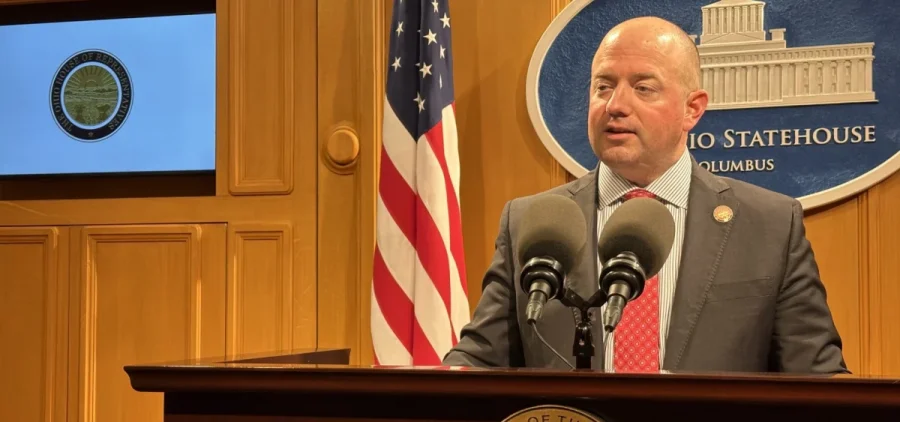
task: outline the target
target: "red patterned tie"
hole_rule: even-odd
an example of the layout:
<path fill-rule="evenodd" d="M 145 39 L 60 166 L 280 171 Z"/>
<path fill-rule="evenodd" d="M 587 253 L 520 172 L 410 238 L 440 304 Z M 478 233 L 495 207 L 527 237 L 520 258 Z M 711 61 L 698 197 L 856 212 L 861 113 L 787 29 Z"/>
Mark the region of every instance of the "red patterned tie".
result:
<path fill-rule="evenodd" d="M 654 276 L 645 282 L 644 290 L 640 297 L 634 301 L 628 303 L 624 310 L 622 318 L 615 331 L 614 364 L 616 373 L 631 372 L 658 372 L 659 368 L 659 298 L 658 277 Z M 654 194 L 643 189 L 636 189 L 624 194 L 625 201 L 637 197 L 657 198 Z"/>

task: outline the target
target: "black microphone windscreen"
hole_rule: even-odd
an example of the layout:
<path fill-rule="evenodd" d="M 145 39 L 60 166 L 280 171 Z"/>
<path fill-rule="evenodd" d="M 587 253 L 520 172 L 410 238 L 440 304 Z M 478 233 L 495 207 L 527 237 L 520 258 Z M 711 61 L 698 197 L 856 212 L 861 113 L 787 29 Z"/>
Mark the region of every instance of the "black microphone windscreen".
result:
<path fill-rule="evenodd" d="M 559 195 L 542 195 L 533 198 L 531 202 L 520 219 L 521 223 L 517 235 L 515 252 L 521 263 L 525 263 L 532 258 L 545 256 L 555 258 L 563 266 L 563 271 L 567 272 L 571 270 L 578 258 L 587 240 L 587 232 L 585 218 L 580 208 L 572 199 Z"/>
<path fill-rule="evenodd" d="M 625 251 L 634 253 L 649 279 L 658 273 L 668 257 L 675 237 L 675 224 L 671 214 L 663 204 L 656 199 L 639 197 L 627 201 L 614 211 L 603 227 L 598 242 L 598 252 L 602 263 Z"/>

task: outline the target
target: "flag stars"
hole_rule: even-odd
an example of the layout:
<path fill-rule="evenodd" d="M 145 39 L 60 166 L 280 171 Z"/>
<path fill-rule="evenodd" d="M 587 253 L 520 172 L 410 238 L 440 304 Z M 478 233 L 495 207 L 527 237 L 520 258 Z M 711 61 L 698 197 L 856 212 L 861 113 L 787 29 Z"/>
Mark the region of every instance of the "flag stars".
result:
<path fill-rule="evenodd" d="M 432 3 L 434 10 L 435 13 L 439 12 L 438 11 L 438 1 L 436 0 L 434 0 Z"/>
<path fill-rule="evenodd" d="M 440 48 L 440 58 L 445 58 L 445 54 L 446 48 L 441 45 Z"/>
<path fill-rule="evenodd" d="M 399 57 L 395 57 L 395 59 L 392 65 L 391 65 L 394 69 L 394 71 L 397 71 L 401 66 L 400 62 L 401 58 Z"/>
<path fill-rule="evenodd" d="M 442 88 L 443 86 L 442 83 L 442 75 L 439 75 L 439 88 L 443 89 Z"/>
<path fill-rule="evenodd" d="M 398 24 L 396 31 L 397 35 L 399 36 L 403 31 L 403 21 L 400 21 Z"/>
<path fill-rule="evenodd" d="M 413 100 L 418 104 L 418 108 L 419 112 L 420 112 L 424 111 L 424 105 L 426 100 L 422 98 L 419 92 L 417 92 L 417 97 Z"/>
<path fill-rule="evenodd" d="M 432 74 L 431 69 L 432 65 L 425 63 L 424 62 L 419 71 L 422 73 L 423 80 L 424 79 L 426 75 L 430 75 Z"/>
<path fill-rule="evenodd" d="M 423 37 L 428 40 L 427 46 L 428 45 L 432 43 L 437 43 L 436 39 L 437 35 L 438 34 L 433 33 L 429 28 L 428 32 L 429 33 Z"/>
<path fill-rule="evenodd" d="M 445 28 L 450 27 L 450 19 L 447 15 L 445 12 L 443 18 L 439 19 L 443 24 L 444 29 Z"/>

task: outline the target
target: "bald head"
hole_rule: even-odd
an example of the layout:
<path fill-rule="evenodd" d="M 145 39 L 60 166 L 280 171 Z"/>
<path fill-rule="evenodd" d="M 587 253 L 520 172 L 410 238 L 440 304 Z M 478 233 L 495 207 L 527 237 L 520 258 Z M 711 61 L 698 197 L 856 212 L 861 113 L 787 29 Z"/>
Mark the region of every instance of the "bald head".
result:
<path fill-rule="evenodd" d="M 619 45 L 638 41 L 643 44 L 657 48 L 673 61 L 674 66 L 680 74 L 679 78 L 687 94 L 701 88 L 699 54 L 695 43 L 686 32 L 670 21 L 656 17 L 639 17 L 622 22 L 611 29 L 603 39 L 595 54 L 594 61 L 606 51 Z"/>
<path fill-rule="evenodd" d="M 592 61 L 588 116 L 588 136 L 594 151 L 601 161 L 619 175 L 641 186 L 646 186 L 673 165 L 684 154 L 689 133 L 699 121 L 707 108 L 709 97 L 707 92 L 701 89 L 699 55 L 693 40 L 675 24 L 659 18 L 643 17 L 626 21 L 613 28 L 603 39 Z"/>

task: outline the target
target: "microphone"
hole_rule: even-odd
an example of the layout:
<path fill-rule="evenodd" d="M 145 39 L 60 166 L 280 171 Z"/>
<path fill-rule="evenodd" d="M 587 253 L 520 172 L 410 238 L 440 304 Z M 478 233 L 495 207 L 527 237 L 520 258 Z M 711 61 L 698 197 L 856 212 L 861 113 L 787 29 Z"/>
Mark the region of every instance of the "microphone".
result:
<path fill-rule="evenodd" d="M 540 318 L 545 304 L 559 295 L 566 273 L 570 271 L 576 262 L 586 242 L 587 234 L 585 219 L 581 210 L 573 200 L 560 195 L 545 195 L 535 197 L 523 213 L 515 242 L 515 253 L 520 262 L 524 262 L 520 277 L 520 287 L 529 297 L 526 312 L 527 323 L 533 323 Z"/>
<path fill-rule="evenodd" d="M 615 329 L 621 318 L 626 304 L 638 298 L 643 291 L 645 280 L 652 277 L 658 273 L 668 257 L 675 237 L 675 221 L 665 206 L 656 199 L 648 198 L 635 198 L 625 202 L 612 214 L 604 226 L 598 241 L 598 254 L 603 266 L 599 279 L 600 287 L 607 296 L 607 303 L 602 318 L 603 327 L 608 333 Z"/>

